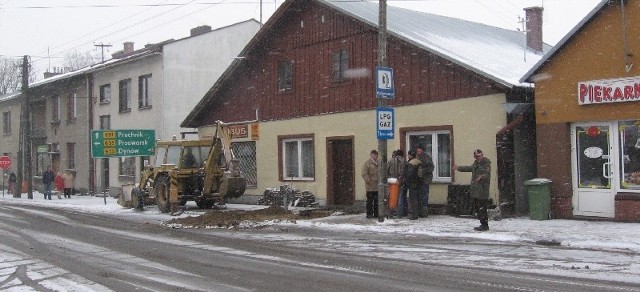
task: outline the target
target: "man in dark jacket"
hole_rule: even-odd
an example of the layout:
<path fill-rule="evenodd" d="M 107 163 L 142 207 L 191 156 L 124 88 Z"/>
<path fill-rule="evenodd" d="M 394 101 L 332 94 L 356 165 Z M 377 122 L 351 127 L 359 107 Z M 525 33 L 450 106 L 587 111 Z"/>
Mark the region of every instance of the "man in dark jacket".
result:
<path fill-rule="evenodd" d="M 409 160 L 406 165 L 405 176 L 404 181 L 409 191 L 409 197 L 411 213 L 409 219 L 412 220 L 416 220 L 423 211 L 422 196 L 422 187 L 423 183 L 422 172 L 422 163 L 416 156 L 416 151 L 412 150 L 408 153 L 408 158 Z"/>
<path fill-rule="evenodd" d="M 44 187 L 44 198 L 47 199 L 51 200 L 51 195 L 53 188 L 53 184 L 55 179 L 55 175 L 51 168 L 51 166 L 48 166 L 46 171 L 44 173 L 43 171 L 42 179 Z"/>
<path fill-rule="evenodd" d="M 421 161 L 422 167 L 423 172 L 421 176 L 422 178 L 421 192 L 422 212 L 418 215 L 421 217 L 428 217 L 428 205 L 429 197 L 430 185 L 433 179 L 434 164 L 431 156 L 426 153 L 424 146 L 418 145 L 416 148 L 416 152 L 417 158 Z"/>
<path fill-rule="evenodd" d="M 465 172 L 471 172 L 472 174 L 470 189 L 470 197 L 476 201 L 475 208 L 479 220 L 481 225 L 478 227 L 473 228 L 478 231 L 485 231 L 489 230 L 487 209 L 489 204 L 489 194 L 491 175 L 491 163 L 489 159 L 484 156 L 482 150 L 477 149 L 473 152 L 475 160 L 471 166 L 458 166 L 454 164 L 453 168 L 458 171 Z"/>

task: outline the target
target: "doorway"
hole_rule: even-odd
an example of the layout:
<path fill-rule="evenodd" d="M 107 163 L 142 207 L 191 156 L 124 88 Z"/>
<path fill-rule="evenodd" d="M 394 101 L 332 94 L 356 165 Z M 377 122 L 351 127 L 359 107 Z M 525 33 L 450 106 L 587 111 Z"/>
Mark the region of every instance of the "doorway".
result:
<path fill-rule="evenodd" d="M 355 200 L 355 171 L 354 162 L 353 135 L 346 137 L 331 137 L 327 138 L 327 205 L 332 206 L 349 206 L 354 204 Z"/>
<path fill-rule="evenodd" d="M 619 167 L 616 148 L 616 128 L 614 123 L 595 122 L 593 123 L 572 125 L 572 176 L 574 193 L 573 194 L 574 215 L 583 216 L 606 217 L 613 218 L 615 209 L 616 179 Z"/>

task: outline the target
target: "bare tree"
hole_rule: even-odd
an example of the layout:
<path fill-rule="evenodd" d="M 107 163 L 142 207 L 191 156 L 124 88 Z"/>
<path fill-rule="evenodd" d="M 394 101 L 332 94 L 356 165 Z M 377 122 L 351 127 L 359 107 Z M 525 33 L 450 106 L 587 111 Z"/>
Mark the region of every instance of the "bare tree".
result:
<path fill-rule="evenodd" d="M 69 69 L 69 71 L 74 71 L 94 64 L 98 62 L 99 60 L 91 51 L 81 52 L 77 50 L 73 50 L 66 53 L 63 62 L 63 66 Z"/>
<path fill-rule="evenodd" d="M 20 78 L 21 74 L 21 63 L 20 59 L 12 58 L 0 57 L 0 95 L 16 92 L 20 88 L 21 80 Z"/>

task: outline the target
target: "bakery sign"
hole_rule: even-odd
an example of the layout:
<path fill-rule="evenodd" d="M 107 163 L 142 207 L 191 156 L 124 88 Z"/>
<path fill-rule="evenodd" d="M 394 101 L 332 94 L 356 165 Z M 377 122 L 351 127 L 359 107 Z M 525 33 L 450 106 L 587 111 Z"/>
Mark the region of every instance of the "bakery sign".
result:
<path fill-rule="evenodd" d="M 640 76 L 618 79 L 609 79 L 579 82 L 578 85 L 578 100 L 580 105 L 596 104 L 633 101 L 640 101 Z"/>

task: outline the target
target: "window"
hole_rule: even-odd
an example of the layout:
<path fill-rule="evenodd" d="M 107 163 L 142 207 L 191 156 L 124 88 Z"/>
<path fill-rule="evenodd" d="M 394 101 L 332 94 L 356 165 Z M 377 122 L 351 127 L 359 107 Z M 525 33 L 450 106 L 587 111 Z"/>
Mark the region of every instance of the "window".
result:
<path fill-rule="evenodd" d="M 620 129 L 619 135 L 620 143 L 621 160 L 620 165 L 621 169 L 620 173 L 622 174 L 620 178 L 621 180 L 620 185 L 621 189 L 640 189 L 640 121 L 626 121 L 624 122 L 619 122 L 618 128 Z"/>
<path fill-rule="evenodd" d="M 59 122 L 60 120 L 60 97 L 56 95 L 56 96 L 53 97 L 52 101 L 52 122 Z"/>
<path fill-rule="evenodd" d="M 135 176 L 136 169 L 135 168 L 135 157 L 119 157 L 119 163 L 120 161 L 119 170 L 119 175 L 122 176 Z"/>
<path fill-rule="evenodd" d="M 119 112 L 127 112 L 131 110 L 130 100 L 131 86 L 131 79 L 124 79 L 119 82 Z"/>
<path fill-rule="evenodd" d="M 76 114 L 77 110 L 77 96 L 75 93 L 73 94 L 68 95 L 67 100 L 67 120 L 70 121 L 75 120 L 77 116 Z"/>
<path fill-rule="evenodd" d="M 277 85 L 278 91 L 287 91 L 293 89 L 293 65 L 291 61 L 282 61 L 278 63 L 278 76 Z"/>
<path fill-rule="evenodd" d="M 7 135 L 11 134 L 11 112 L 4 112 L 3 115 L 3 134 Z"/>
<path fill-rule="evenodd" d="M 111 129 L 110 126 L 110 115 L 101 115 L 99 118 L 99 126 L 101 130 L 106 130 Z"/>
<path fill-rule="evenodd" d="M 76 162 L 75 155 L 75 143 L 67 143 L 67 168 L 70 169 L 75 169 L 75 160 Z"/>
<path fill-rule="evenodd" d="M 314 162 L 314 141 L 312 136 L 307 136 L 305 137 L 279 138 L 281 147 L 282 161 L 281 173 L 284 180 L 310 180 L 314 179 L 314 171 L 315 167 Z"/>
<path fill-rule="evenodd" d="M 407 146 L 406 144 L 407 150 L 413 150 L 419 145 L 424 146 L 425 152 L 432 157 L 434 165 L 434 181 L 439 182 L 451 182 L 451 130 L 436 130 L 434 131 L 427 131 L 407 132 L 406 136 Z"/>
<path fill-rule="evenodd" d="M 111 99 L 111 89 L 110 84 L 108 84 L 100 86 L 100 99 L 100 103 L 109 103 Z"/>
<path fill-rule="evenodd" d="M 232 150 L 239 162 L 239 167 L 242 174 L 245 178 L 247 183 L 247 187 L 257 187 L 257 174 L 256 151 L 256 145 L 255 141 L 248 141 L 246 142 L 236 142 L 232 143 Z"/>
<path fill-rule="evenodd" d="M 332 55 L 332 81 L 337 82 L 346 81 L 346 72 L 349 67 L 349 56 L 347 51 L 348 50 L 344 49 L 338 52 L 334 52 Z"/>
<path fill-rule="evenodd" d="M 138 108 L 140 109 L 147 108 L 151 107 L 151 102 L 150 91 L 149 93 L 150 88 L 151 74 L 147 75 L 141 76 L 139 78 L 139 91 Z"/>

